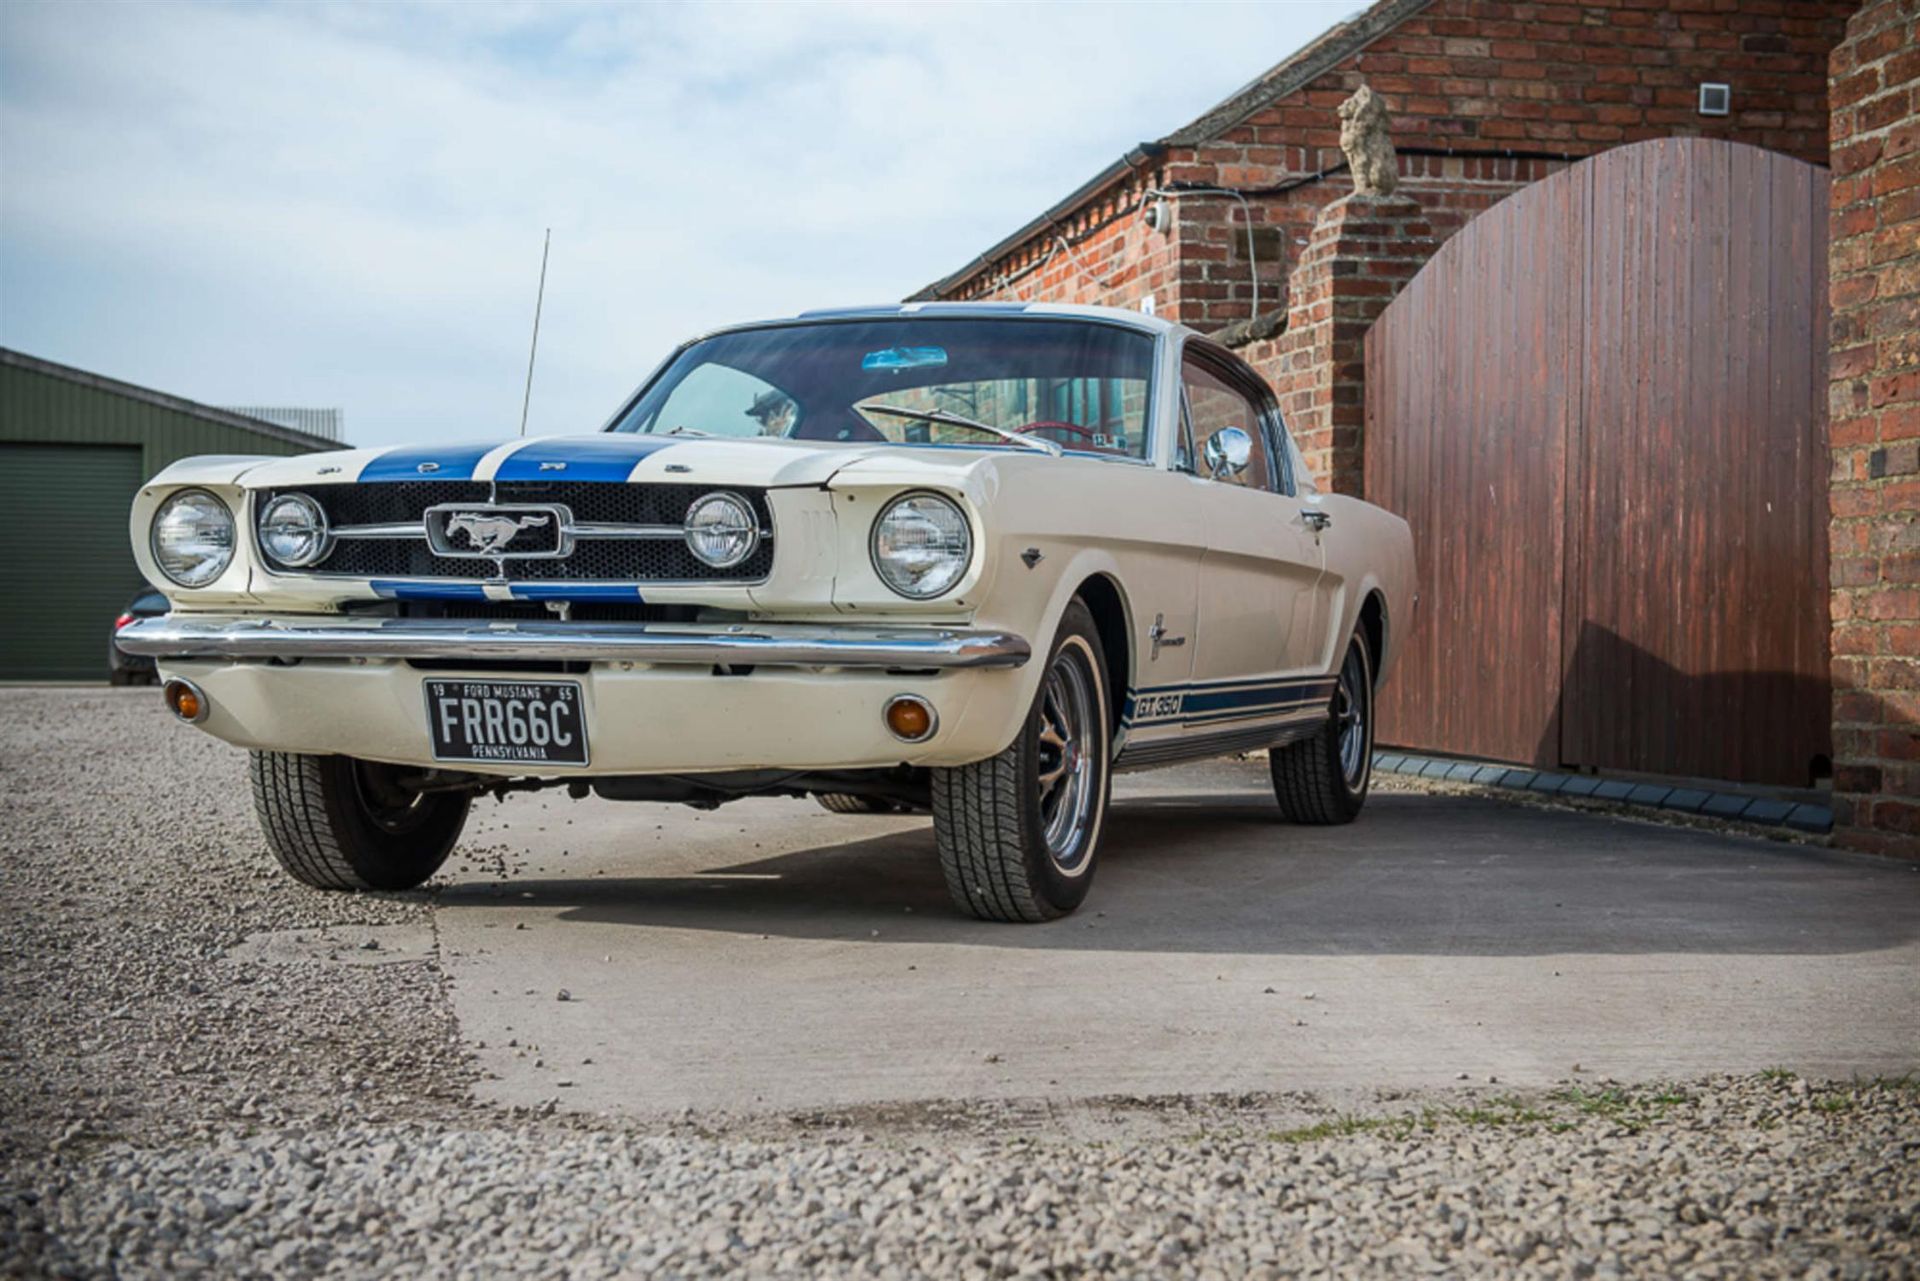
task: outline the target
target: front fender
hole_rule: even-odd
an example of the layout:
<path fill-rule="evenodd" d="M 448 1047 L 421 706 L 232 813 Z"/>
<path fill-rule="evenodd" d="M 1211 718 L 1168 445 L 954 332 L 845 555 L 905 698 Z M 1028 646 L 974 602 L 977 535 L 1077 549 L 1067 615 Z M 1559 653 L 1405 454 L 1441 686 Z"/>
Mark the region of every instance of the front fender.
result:
<path fill-rule="evenodd" d="M 1134 663 L 1141 644 L 1127 587 L 1116 558 L 1104 548 L 1089 545 L 1047 553 L 1037 539 L 1003 538 L 996 557 L 1001 566 L 993 596 L 975 615 L 976 625 L 1008 628 L 1027 638 L 1034 657 L 1018 670 L 996 674 L 993 681 L 983 683 L 966 710 L 968 738 L 1008 745 L 1015 740 L 1037 696 L 1066 610 L 1090 578 L 1103 577 L 1111 581 L 1119 597 L 1128 641 L 1124 663 L 1108 655 L 1109 677 L 1122 693 L 1135 683 Z M 1029 546 L 1042 551 L 1040 560 L 1030 568 L 1020 556 Z"/>

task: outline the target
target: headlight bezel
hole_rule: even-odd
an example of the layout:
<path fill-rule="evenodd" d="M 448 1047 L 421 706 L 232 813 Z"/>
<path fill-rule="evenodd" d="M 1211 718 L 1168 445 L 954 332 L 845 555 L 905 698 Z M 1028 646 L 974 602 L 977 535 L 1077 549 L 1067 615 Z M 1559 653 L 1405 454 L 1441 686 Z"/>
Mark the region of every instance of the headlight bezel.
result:
<path fill-rule="evenodd" d="M 274 495 L 261 505 L 254 523 L 254 535 L 262 556 L 273 566 L 295 570 L 309 568 L 326 559 L 333 549 L 334 538 L 325 510 L 315 498 L 303 492 L 293 491 Z M 267 529 L 269 517 L 282 505 L 297 507 L 307 514 L 315 536 L 312 548 L 303 556 L 283 556 L 270 544 Z"/>
<path fill-rule="evenodd" d="M 748 561 L 759 548 L 762 534 L 759 515 L 754 505 L 741 495 L 729 490 L 715 490 L 703 494 L 689 505 L 682 523 L 682 536 L 690 554 L 703 566 L 718 571 L 734 569 Z M 719 558 L 711 558 L 703 553 L 695 538 L 695 515 L 710 504 L 727 507 L 742 518 L 741 524 L 731 528 L 728 532 L 745 534 L 745 540 L 735 553 Z"/>
<path fill-rule="evenodd" d="M 898 494 L 883 504 L 871 525 L 868 537 L 869 559 L 876 575 L 887 589 L 904 599 L 918 603 L 934 601 L 955 592 L 965 580 L 972 567 L 976 545 L 973 523 L 962 503 L 951 495 L 930 489 L 917 489 Z M 905 504 L 930 500 L 950 510 L 957 520 L 962 546 L 953 561 L 956 569 L 931 588 L 915 588 L 897 581 L 890 575 L 881 551 L 881 536 L 890 517 Z"/>
<path fill-rule="evenodd" d="M 230 504 L 210 490 L 202 487 L 186 487 L 168 495 L 155 508 L 148 528 L 148 550 L 155 567 L 170 583 L 187 590 L 201 590 L 216 582 L 232 567 L 238 551 L 238 521 Z M 212 572 L 196 577 L 183 576 L 170 568 L 161 544 L 161 529 L 166 517 L 178 506 L 190 500 L 205 500 L 225 523 L 225 547 Z"/>

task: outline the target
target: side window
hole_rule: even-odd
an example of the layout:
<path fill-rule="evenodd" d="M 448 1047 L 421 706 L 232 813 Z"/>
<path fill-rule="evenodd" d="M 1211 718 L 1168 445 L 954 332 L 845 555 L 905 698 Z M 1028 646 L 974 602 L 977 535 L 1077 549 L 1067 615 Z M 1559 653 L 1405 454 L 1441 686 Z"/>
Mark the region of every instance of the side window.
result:
<path fill-rule="evenodd" d="M 1183 381 L 1190 412 L 1194 471 L 1202 477 L 1276 493 L 1276 475 L 1259 406 L 1243 392 L 1196 361 L 1188 360 L 1183 366 Z M 1245 433 L 1252 444 L 1247 466 L 1237 474 L 1214 475 L 1210 462 L 1209 445 L 1214 435 L 1231 427 Z"/>

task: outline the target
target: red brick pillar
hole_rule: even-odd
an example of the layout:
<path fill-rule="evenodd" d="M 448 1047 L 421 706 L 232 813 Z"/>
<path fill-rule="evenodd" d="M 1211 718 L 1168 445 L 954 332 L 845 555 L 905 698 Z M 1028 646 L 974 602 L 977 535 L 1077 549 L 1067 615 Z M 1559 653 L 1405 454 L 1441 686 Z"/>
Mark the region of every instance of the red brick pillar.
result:
<path fill-rule="evenodd" d="M 1429 218 L 1416 200 L 1399 193 L 1385 196 L 1351 195 L 1322 209 L 1290 280 L 1288 326 L 1280 338 L 1273 376 L 1287 422 L 1323 489 L 1358 495 L 1364 489 L 1364 336 L 1371 324 L 1440 246 Z"/>
<path fill-rule="evenodd" d="M 1920 113 L 1920 0 L 1870 0 L 1851 20 L 1831 63 L 1832 190 L 1830 224 L 1831 365 L 1830 370 L 1832 661 L 1834 717 L 1836 840 L 1854 847 L 1920 858 Z"/>

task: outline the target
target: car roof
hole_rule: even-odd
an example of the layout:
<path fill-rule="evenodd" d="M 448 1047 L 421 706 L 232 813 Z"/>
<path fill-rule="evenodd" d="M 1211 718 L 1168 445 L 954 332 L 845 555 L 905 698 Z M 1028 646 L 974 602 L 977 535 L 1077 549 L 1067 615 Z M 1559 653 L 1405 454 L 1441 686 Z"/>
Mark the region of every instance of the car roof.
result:
<path fill-rule="evenodd" d="M 705 338 L 719 334 L 801 323 L 872 319 L 923 317 L 931 318 L 988 317 L 1012 319 L 1080 319 L 1115 324 L 1155 336 L 1190 331 L 1186 327 L 1149 314 L 1123 308 L 1073 304 L 1033 302 L 936 302 L 899 303 L 807 310 L 794 316 L 722 326 L 699 336 Z"/>

